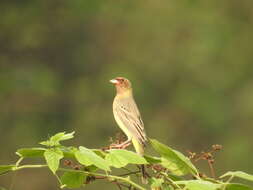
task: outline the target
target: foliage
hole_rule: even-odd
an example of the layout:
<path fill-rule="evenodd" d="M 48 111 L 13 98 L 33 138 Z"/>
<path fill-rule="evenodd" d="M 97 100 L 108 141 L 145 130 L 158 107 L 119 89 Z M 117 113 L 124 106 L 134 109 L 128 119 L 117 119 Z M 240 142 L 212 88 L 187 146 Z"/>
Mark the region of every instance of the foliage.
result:
<path fill-rule="evenodd" d="M 136 100 L 141 112 L 147 133 L 170 146 L 197 151 L 201 151 L 211 143 L 218 142 L 227 147 L 222 156 L 215 158 L 220 172 L 227 171 L 227 165 L 253 174 L 253 162 L 244 162 L 241 158 L 253 158 L 252 144 L 253 122 L 253 53 L 253 27 L 252 0 L 217 0 L 205 1 L 201 0 L 173 1 L 164 0 L 144 1 L 129 0 L 125 1 L 77 0 L 57 0 L 29 1 L 13 0 L 9 1 L 1 1 L 0 60 L 0 95 L 1 103 L 0 128 L 1 160 L 2 165 L 14 160 L 10 152 L 14 152 L 19 147 L 28 147 L 43 138 L 61 131 L 70 131 L 74 128 L 78 134 L 72 144 L 98 147 L 106 142 L 109 135 L 114 134 L 117 128 L 110 109 L 114 91 L 108 82 L 111 78 L 119 75 L 128 77 L 132 82 Z M 55 189 L 55 184 L 50 182 L 45 186 L 43 182 L 38 188 L 35 179 L 28 185 L 35 190 Z M 30 175 L 20 175 L 19 181 L 28 181 L 31 175 L 40 178 L 44 178 L 45 173 L 32 170 Z M 103 183 L 96 183 L 92 189 L 111 190 L 103 187 Z M 3 177 L 0 181 L 0 186 L 8 186 L 10 181 Z M 201 171 L 207 172 L 205 167 L 201 167 Z M 13 189 L 26 189 L 19 186 Z"/>
<path fill-rule="evenodd" d="M 86 187 L 88 184 L 93 183 L 97 180 L 102 179 L 114 184 L 120 189 L 136 189 L 143 190 L 151 188 L 153 190 L 252 190 L 253 188 L 243 184 L 230 183 L 234 177 L 253 181 L 253 175 L 248 174 L 240 171 L 233 172 L 231 171 L 224 174 L 219 179 L 211 178 L 201 174 L 188 158 L 181 153 L 161 143 L 154 139 L 150 140 L 151 144 L 154 149 L 160 156 L 158 157 L 147 155 L 143 157 L 131 151 L 120 149 L 91 149 L 81 146 L 79 148 L 62 146 L 61 142 L 72 138 L 74 133 L 67 133 L 58 133 L 40 144 L 45 146 L 45 148 L 26 148 L 18 149 L 16 153 L 21 158 L 13 165 L 0 165 L 0 174 L 4 174 L 8 172 L 15 171 L 27 168 L 48 168 L 56 177 L 61 188 L 73 188 Z M 21 164 L 22 161 L 27 158 L 34 158 L 37 157 L 44 157 L 46 163 L 33 165 Z M 145 173 L 148 180 L 148 184 L 139 184 L 140 180 L 136 181 L 135 176 L 138 180 L 141 176 L 140 164 L 143 164 L 149 170 Z M 126 173 L 118 175 L 113 174 L 112 168 L 120 168 L 128 171 Z M 139 169 L 135 171 L 125 167 L 129 165 L 137 165 Z M 186 175 L 194 177 L 194 179 L 188 179 Z M 228 180 L 222 180 L 228 176 Z M 65 160 L 61 162 L 64 158 Z"/>

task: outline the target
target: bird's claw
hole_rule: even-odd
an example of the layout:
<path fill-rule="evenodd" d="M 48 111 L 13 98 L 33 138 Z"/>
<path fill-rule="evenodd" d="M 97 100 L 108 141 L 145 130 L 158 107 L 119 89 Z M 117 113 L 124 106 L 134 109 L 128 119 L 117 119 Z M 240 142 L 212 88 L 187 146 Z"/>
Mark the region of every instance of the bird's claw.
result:
<path fill-rule="evenodd" d="M 131 143 L 131 142 L 127 143 L 115 144 L 112 144 L 108 147 L 111 149 L 124 149 L 128 147 Z"/>

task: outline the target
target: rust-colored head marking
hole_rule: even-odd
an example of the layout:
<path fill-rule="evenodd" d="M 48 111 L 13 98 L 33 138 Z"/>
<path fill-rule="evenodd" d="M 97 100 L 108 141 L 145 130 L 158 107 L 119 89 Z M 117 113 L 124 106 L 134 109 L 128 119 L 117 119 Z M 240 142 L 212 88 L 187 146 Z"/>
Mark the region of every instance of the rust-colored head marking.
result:
<path fill-rule="evenodd" d="M 110 82 L 114 84 L 117 90 L 117 92 L 123 92 L 127 90 L 131 89 L 131 84 L 129 80 L 123 77 L 117 77 L 114 79 L 110 80 Z"/>

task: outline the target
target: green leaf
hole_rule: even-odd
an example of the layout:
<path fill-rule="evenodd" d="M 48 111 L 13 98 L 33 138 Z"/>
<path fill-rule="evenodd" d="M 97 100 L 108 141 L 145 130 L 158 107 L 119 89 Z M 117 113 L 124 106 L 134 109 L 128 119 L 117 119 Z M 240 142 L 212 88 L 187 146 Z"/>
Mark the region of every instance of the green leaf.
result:
<path fill-rule="evenodd" d="M 176 181 L 175 183 L 179 185 L 184 185 L 187 190 L 216 190 L 222 186 L 221 184 L 217 184 L 209 182 L 210 181 L 198 180 L 189 180 L 187 181 Z"/>
<path fill-rule="evenodd" d="M 71 139 L 74 137 L 74 132 L 75 134 L 74 130 L 73 132 L 65 134 L 65 132 L 58 133 L 50 138 L 51 141 L 57 142 Z"/>
<path fill-rule="evenodd" d="M 149 164 L 160 164 L 161 162 L 161 158 L 151 156 L 147 155 L 144 155 L 144 157 Z"/>
<path fill-rule="evenodd" d="M 44 156 L 46 160 L 47 164 L 51 171 L 55 174 L 55 173 L 59 167 L 60 160 L 63 158 L 63 153 L 60 149 L 56 148 L 52 149 L 48 149 L 44 152 Z"/>
<path fill-rule="evenodd" d="M 103 158 L 105 158 L 106 154 L 105 152 L 99 149 L 90 149 L 99 156 Z"/>
<path fill-rule="evenodd" d="M 171 189 L 170 185 L 164 183 L 164 179 L 160 178 L 159 178 L 151 177 L 153 178 L 148 178 L 149 184 L 152 190 L 172 190 L 172 187 Z"/>
<path fill-rule="evenodd" d="M 162 157 L 162 162 L 161 164 L 172 172 L 173 174 L 178 175 L 184 175 L 190 173 L 196 175 L 198 172 L 194 165 L 192 164 L 190 160 L 181 153 L 161 143 L 154 139 L 152 139 L 150 140 L 153 147 Z"/>
<path fill-rule="evenodd" d="M 242 184 L 230 184 L 226 185 L 226 186 L 225 190 L 253 190 L 253 188 Z"/>
<path fill-rule="evenodd" d="M 12 171 L 12 169 L 16 166 L 14 165 L 0 165 L 0 175 L 4 174 L 10 171 Z"/>
<path fill-rule="evenodd" d="M 170 173 L 167 173 L 167 175 L 170 179 L 174 181 L 179 181 L 184 179 L 180 176 L 175 175 Z"/>
<path fill-rule="evenodd" d="M 62 184 L 67 186 L 69 188 L 77 188 L 81 187 L 84 183 L 86 176 L 84 173 L 80 172 L 63 172 L 65 173 L 61 176 L 60 180 L 61 179 Z"/>
<path fill-rule="evenodd" d="M 21 148 L 23 149 L 18 149 L 16 153 L 21 157 L 27 158 L 28 157 L 43 157 L 44 153 L 46 149 L 44 148 Z"/>
<path fill-rule="evenodd" d="M 50 147 L 51 146 L 55 146 L 54 143 L 53 143 L 49 140 L 45 141 L 43 141 L 38 144 L 44 145 Z"/>
<path fill-rule="evenodd" d="M 251 175 L 241 171 L 236 171 L 232 172 L 234 171 L 230 171 L 226 173 L 223 175 L 219 177 L 221 178 L 225 178 L 223 177 L 231 176 L 240 178 L 248 180 L 253 181 L 253 175 Z"/>
<path fill-rule="evenodd" d="M 54 146 L 58 146 L 60 145 L 60 141 L 62 141 L 70 139 L 74 137 L 75 136 L 73 136 L 75 132 L 73 132 L 65 134 L 65 132 L 61 132 L 59 133 L 58 133 L 51 137 L 50 138 L 49 140 L 40 142 L 39 144 L 51 147 Z"/>
<path fill-rule="evenodd" d="M 184 179 L 180 176 L 169 173 L 166 173 L 164 174 L 172 180 L 175 181 L 180 181 Z"/>
<path fill-rule="evenodd" d="M 84 153 L 78 150 L 78 151 L 75 152 L 75 157 L 79 163 L 83 164 L 81 165 L 89 166 L 93 164 L 93 162 L 91 161 L 89 156 L 86 156 L 86 153 Z"/>
<path fill-rule="evenodd" d="M 75 152 L 75 156 L 79 163 L 80 163 L 86 166 L 92 165 L 92 164 L 99 168 L 103 170 L 110 171 L 109 164 L 108 162 L 99 156 L 91 150 L 87 148 L 80 146 L 78 151 Z"/>
<path fill-rule="evenodd" d="M 161 178 L 157 178 L 153 177 L 149 179 L 149 183 L 150 183 L 152 189 L 155 188 L 162 187 L 162 185 L 164 182 L 165 181 Z"/>
<path fill-rule="evenodd" d="M 147 164 L 147 162 L 144 157 L 141 156 L 133 152 L 125 150 L 110 150 L 108 154 L 107 154 L 105 159 L 113 166 L 117 168 L 120 168 L 126 166 L 128 164 Z"/>
<path fill-rule="evenodd" d="M 175 189 L 170 186 L 171 185 L 164 184 L 162 188 L 162 190 L 173 190 Z"/>
<path fill-rule="evenodd" d="M 98 168 L 96 166 L 92 165 L 88 166 L 86 166 L 85 169 L 85 171 L 92 172 L 94 172 L 98 170 Z"/>
<path fill-rule="evenodd" d="M 78 149 L 74 147 L 62 147 L 59 149 L 63 152 L 64 156 L 64 157 L 69 158 L 75 158 L 75 153 Z"/>

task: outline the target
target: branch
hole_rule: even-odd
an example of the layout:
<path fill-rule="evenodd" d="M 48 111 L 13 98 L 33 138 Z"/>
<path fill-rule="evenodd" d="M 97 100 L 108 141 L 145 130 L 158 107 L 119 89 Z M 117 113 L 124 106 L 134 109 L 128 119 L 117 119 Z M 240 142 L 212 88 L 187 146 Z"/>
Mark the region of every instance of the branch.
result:
<path fill-rule="evenodd" d="M 80 170 L 75 170 L 63 168 L 59 168 L 60 171 L 66 171 L 77 172 L 81 172 L 83 173 L 92 175 L 105 177 L 110 178 L 116 180 L 120 180 L 122 181 L 130 184 L 138 189 L 143 190 L 144 190 L 146 189 L 141 186 L 137 184 L 132 181 L 131 181 L 129 177 L 126 178 L 118 176 L 110 175 L 106 174 L 102 174 L 93 172 L 89 172 Z"/>
<path fill-rule="evenodd" d="M 85 171 L 81 170 L 77 170 L 62 168 L 57 169 L 60 171 L 75 172 L 83 173 L 87 175 L 91 175 L 104 177 L 109 178 L 116 180 L 119 180 L 123 182 L 127 183 L 140 190 L 144 190 L 146 189 L 141 186 L 137 184 L 132 181 L 131 181 L 129 177 L 126 178 L 118 176 L 110 175 L 106 174 L 102 174 L 98 173 Z M 15 171 L 27 168 L 40 168 L 49 167 L 46 165 L 21 165 L 23 166 L 18 166 L 14 168 L 13 167 L 13 171 Z"/>

